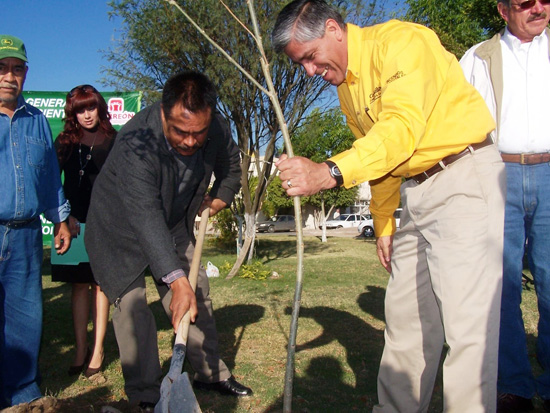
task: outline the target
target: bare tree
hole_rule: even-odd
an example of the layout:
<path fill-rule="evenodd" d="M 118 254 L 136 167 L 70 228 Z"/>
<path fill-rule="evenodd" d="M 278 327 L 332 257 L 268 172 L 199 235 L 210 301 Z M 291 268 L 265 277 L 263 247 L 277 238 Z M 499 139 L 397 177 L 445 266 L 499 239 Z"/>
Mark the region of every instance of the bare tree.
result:
<path fill-rule="evenodd" d="M 186 69 L 199 70 L 206 73 L 219 87 L 220 109 L 233 123 L 242 155 L 242 182 L 247 184 L 251 166 L 260 177 L 254 194 L 243 184 L 243 200 L 246 229 L 245 242 L 231 274 L 235 274 L 250 249 L 255 233 L 255 220 L 271 175 L 277 140 L 282 134 L 287 154 L 293 156 L 289 132 L 295 129 L 306 112 L 328 86 L 321 78 L 305 78 L 297 66 L 292 66 L 286 57 L 274 55 L 271 48 L 264 49 L 262 35 L 270 32 L 274 17 L 287 1 L 261 0 L 257 14 L 252 0 L 228 0 L 229 6 L 219 7 L 214 0 L 168 0 L 164 3 L 153 0 L 115 0 L 110 3 L 114 14 L 121 16 L 125 23 L 119 47 L 109 51 L 107 57 L 112 66 L 105 71 L 112 81 L 106 80 L 104 84 L 133 89 L 137 86 L 148 86 L 150 90 L 145 90 L 147 99 L 155 97 L 164 82 L 172 73 Z M 297 273 L 285 379 L 284 410 L 290 412 L 291 404 L 295 346 L 302 287 L 303 263 L 303 238 L 302 234 L 300 200 L 296 196 L 293 201 L 297 225 Z M 260 162 L 260 151 L 264 149 L 264 161 Z M 192 18 L 183 10 L 194 10 Z M 351 0 L 343 3 L 362 3 L 358 0 Z M 168 4 L 175 6 L 180 13 L 175 12 Z M 208 34 L 202 27 L 212 27 Z M 241 21 L 237 16 L 248 16 Z M 240 68 L 236 73 L 234 67 Z"/>
<path fill-rule="evenodd" d="M 183 14 L 167 3 L 156 0 L 114 0 L 109 3 L 112 15 L 120 16 L 123 22 L 117 46 L 105 52 L 109 65 L 105 70 L 104 84 L 122 90 L 143 90 L 146 103 L 158 100 L 164 83 L 171 75 L 182 70 L 191 69 L 206 73 L 218 87 L 221 113 L 230 120 L 242 154 L 242 209 L 234 212 L 244 217 L 244 244 L 240 249 L 240 255 L 228 277 L 234 276 L 245 259 L 252 257 L 255 234 L 255 223 L 271 176 L 274 172 L 273 160 L 281 139 L 280 127 L 268 97 L 257 88 L 252 79 L 267 89 L 254 39 L 248 27 L 252 27 L 247 0 L 227 0 L 227 8 L 218 0 L 180 0 L 175 3 L 192 16 L 198 27 L 194 27 Z M 314 103 L 318 104 L 328 86 L 321 78 L 307 78 L 299 67 L 292 64 L 286 56 L 275 54 L 270 46 L 270 34 L 276 15 L 289 0 L 255 0 L 259 34 L 265 44 L 265 56 L 288 130 L 292 134 Z M 363 23 L 380 18 L 380 9 L 376 5 L 385 0 L 366 2 L 359 0 L 337 1 L 342 10 L 349 11 L 352 20 Z M 251 76 L 238 71 L 203 34 L 206 33 Z M 258 185 L 251 189 L 247 183 L 252 175 L 259 176 Z M 232 16 L 248 16 L 240 22 Z"/>
<path fill-rule="evenodd" d="M 108 78 L 104 81 L 109 85 L 121 88 L 133 89 L 145 87 L 145 95 L 148 102 L 158 98 L 158 92 L 167 78 L 175 72 L 187 69 L 199 70 L 207 74 L 218 87 L 220 98 L 220 111 L 231 121 L 242 155 L 242 205 L 244 210 L 236 212 L 244 217 L 244 244 L 240 250 L 240 254 L 229 276 L 235 275 L 254 244 L 256 217 L 264 197 L 269 179 L 273 172 L 273 159 L 281 137 L 277 116 L 272 109 L 269 98 L 254 83 L 267 90 L 268 86 L 263 75 L 254 38 L 245 27 L 252 25 L 247 2 L 242 0 L 230 0 L 227 11 L 217 0 L 186 1 L 174 2 L 193 17 L 198 26 L 208 29 L 208 36 L 239 64 L 249 75 L 235 71 L 234 67 L 203 34 L 207 32 L 191 25 L 184 15 L 165 3 L 156 0 L 111 1 L 113 13 L 123 18 L 124 24 L 119 46 L 109 51 L 107 57 L 111 65 L 106 71 Z M 265 51 L 265 60 L 270 62 L 270 73 L 288 129 L 293 131 L 310 108 L 328 86 L 321 79 L 304 77 L 299 67 L 292 65 L 288 58 L 274 54 L 269 46 Z M 259 34 L 267 36 L 273 24 L 273 17 L 283 5 L 284 1 L 270 0 L 260 0 L 257 12 Z M 257 186 L 251 191 L 247 182 L 252 174 L 259 177 Z M 232 17 L 231 13 L 248 18 L 242 24 Z"/>

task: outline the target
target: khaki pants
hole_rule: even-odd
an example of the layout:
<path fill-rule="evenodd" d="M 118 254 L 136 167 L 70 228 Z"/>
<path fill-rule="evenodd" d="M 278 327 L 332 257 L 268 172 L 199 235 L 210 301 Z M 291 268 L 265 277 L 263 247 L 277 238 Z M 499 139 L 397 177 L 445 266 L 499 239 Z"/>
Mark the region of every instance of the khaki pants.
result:
<path fill-rule="evenodd" d="M 385 304 L 386 325 L 385 344 L 378 379 L 378 392 L 379 404 L 374 408 L 374 412 L 427 412 L 444 344 L 449 345 L 443 368 L 444 396 L 444 411 L 449 412 L 494 412 L 496 408 L 499 324 L 502 281 L 502 261 L 505 185 L 504 166 L 496 149 L 493 145 L 481 149 L 451 164 L 443 171 L 419 185 L 411 180 L 404 183 L 401 189 L 404 209 L 401 215 L 401 228 L 395 235 L 393 245 L 392 272 L 387 289 Z"/>
<path fill-rule="evenodd" d="M 160 397 L 160 388 L 162 373 L 159 360 L 156 323 L 153 315 L 147 304 L 146 297 L 145 279 L 143 273 L 122 297 L 119 306 L 113 310 L 113 324 L 118 345 L 125 384 L 125 391 L 131 403 L 147 402 L 156 403 Z M 218 340 L 209 291 L 209 283 L 205 270 L 200 267 L 196 291 L 198 310 L 196 322 L 190 326 L 187 344 L 186 358 L 195 372 L 195 379 L 204 382 L 216 382 L 228 379 L 232 374 L 220 358 L 218 350 Z M 156 286 L 169 319 L 171 316 L 169 306 L 172 294 L 166 284 Z M 190 261 L 194 248 L 187 239 L 177 245 L 178 253 Z"/>

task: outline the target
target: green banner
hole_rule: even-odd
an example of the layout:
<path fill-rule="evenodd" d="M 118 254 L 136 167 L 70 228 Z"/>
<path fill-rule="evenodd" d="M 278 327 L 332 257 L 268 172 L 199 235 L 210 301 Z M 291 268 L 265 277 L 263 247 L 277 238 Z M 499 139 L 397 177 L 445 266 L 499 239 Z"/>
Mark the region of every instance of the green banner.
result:
<path fill-rule="evenodd" d="M 50 126 L 54 141 L 63 129 L 64 124 L 63 120 L 65 103 L 67 92 L 57 92 L 23 91 L 23 96 L 26 102 L 34 106 L 42 111 L 46 117 Z M 135 92 L 100 92 L 107 103 L 113 127 L 118 130 L 136 114 L 141 108 L 142 92 L 139 91 Z M 41 216 L 42 225 L 43 241 L 43 245 L 50 245 L 53 233 L 53 224 Z"/>

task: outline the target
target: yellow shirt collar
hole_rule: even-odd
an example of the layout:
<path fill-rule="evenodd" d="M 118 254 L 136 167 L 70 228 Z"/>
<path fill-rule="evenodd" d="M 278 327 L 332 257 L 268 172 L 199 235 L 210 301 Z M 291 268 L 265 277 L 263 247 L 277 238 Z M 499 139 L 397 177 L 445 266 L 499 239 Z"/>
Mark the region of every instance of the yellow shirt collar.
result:
<path fill-rule="evenodd" d="M 346 83 L 358 80 L 360 77 L 360 73 L 362 50 L 362 42 L 361 41 L 363 29 L 353 24 L 349 23 L 345 26 L 347 26 L 348 61 L 346 77 Z"/>

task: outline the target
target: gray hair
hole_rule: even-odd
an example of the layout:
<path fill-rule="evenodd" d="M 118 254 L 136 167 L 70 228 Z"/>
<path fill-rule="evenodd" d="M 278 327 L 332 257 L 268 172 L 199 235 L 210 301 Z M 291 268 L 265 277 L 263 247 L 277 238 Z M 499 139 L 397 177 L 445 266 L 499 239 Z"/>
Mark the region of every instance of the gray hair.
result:
<path fill-rule="evenodd" d="M 277 18 L 272 34 L 272 43 L 275 51 L 280 52 L 293 40 L 303 43 L 318 39 L 324 36 L 326 27 L 325 24 L 328 19 L 332 19 L 336 21 L 341 28 L 345 31 L 346 27 L 344 19 L 338 11 L 329 5 L 323 0 L 295 0 L 282 9 Z"/>

